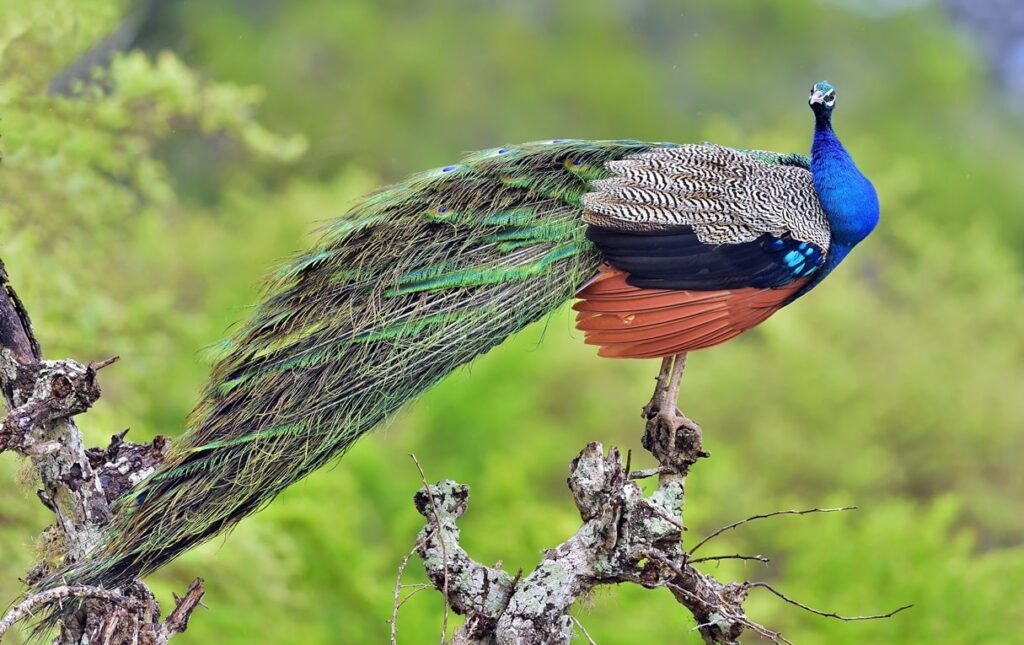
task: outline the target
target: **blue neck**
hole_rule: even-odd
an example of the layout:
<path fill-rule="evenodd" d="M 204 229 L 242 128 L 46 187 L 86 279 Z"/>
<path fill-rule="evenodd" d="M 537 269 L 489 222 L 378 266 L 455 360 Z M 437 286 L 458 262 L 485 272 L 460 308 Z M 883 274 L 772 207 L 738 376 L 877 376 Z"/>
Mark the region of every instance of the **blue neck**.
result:
<path fill-rule="evenodd" d="M 814 186 L 820 202 L 829 222 L 832 238 L 825 264 L 801 292 L 805 292 L 830 273 L 846 256 L 853 247 L 867 236 L 875 227 L 879 218 L 879 205 L 874 187 L 860 172 L 832 128 L 830 111 L 817 104 L 815 111 L 816 120 L 811 153 L 811 167 Z"/>

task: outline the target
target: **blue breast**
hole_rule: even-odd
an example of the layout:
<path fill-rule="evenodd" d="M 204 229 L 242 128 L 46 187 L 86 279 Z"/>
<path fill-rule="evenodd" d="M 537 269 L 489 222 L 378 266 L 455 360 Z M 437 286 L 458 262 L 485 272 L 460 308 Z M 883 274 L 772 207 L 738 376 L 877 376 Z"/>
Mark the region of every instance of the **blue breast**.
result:
<path fill-rule="evenodd" d="M 825 264 L 822 268 L 797 296 L 805 293 L 823 279 L 846 257 L 853 247 L 868 236 L 875 228 L 879 220 L 880 209 L 877 194 L 872 184 L 860 171 L 832 129 L 829 117 L 817 119 L 811 153 L 811 167 L 814 186 L 823 209 L 828 219 L 832 237 Z"/>

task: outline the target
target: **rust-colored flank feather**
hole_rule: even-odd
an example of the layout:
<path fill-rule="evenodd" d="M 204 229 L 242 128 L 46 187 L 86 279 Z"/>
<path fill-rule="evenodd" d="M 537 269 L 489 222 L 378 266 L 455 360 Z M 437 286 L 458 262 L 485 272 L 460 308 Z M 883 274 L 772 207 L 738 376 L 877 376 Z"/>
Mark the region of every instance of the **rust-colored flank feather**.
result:
<path fill-rule="evenodd" d="M 722 343 L 761 323 L 784 305 L 788 299 L 804 285 L 808 278 L 801 279 L 781 288 L 744 288 L 707 291 L 650 289 L 631 286 L 626 281 L 627 273 L 604 265 L 598 276 L 577 293 L 579 301 L 574 304 L 577 328 L 585 332 L 585 343 L 599 346 L 599 356 L 619 358 L 648 358 L 665 357 Z"/>

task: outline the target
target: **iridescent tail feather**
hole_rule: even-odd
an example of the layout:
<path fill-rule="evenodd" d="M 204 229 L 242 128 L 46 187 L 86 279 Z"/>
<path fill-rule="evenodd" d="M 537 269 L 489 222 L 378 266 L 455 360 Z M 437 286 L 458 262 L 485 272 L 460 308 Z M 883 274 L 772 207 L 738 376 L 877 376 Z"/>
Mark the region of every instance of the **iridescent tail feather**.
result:
<path fill-rule="evenodd" d="M 85 561 L 72 564 L 43 583 L 44 588 L 65 581 L 116 587 L 156 569 L 189 548 L 225 530 L 266 504 L 287 486 L 340 455 L 380 421 L 455 369 L 556 308 L 596 273 L 600 256 L 586 239 L 580 202 L 588 181 L 605 176 L 604 162 L 649 147 L 637 142 L 566 142 L 541 143 L 475 153 L 458 165 L 424 173 L 371 196 L 326 227 L 318 244 L 273 275 L 254 314 L 227 343 L 200 402 L 162 468 L 119 502 L 105 540 Z"/>

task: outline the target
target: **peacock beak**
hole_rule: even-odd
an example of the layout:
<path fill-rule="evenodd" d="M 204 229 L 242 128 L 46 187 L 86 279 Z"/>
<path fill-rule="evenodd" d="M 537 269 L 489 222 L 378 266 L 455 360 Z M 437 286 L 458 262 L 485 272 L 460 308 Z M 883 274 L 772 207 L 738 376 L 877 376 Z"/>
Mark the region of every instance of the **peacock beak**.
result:
<path fill-rule="evenodd" d="M 824 93 L 818 90 L 815 90 L 811 93 L 808 101 L 810 105 L 819 104 L 825 104 L 825 97 Z"/>

